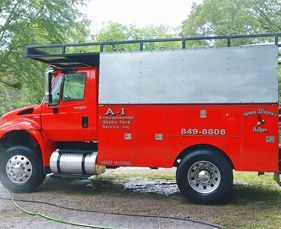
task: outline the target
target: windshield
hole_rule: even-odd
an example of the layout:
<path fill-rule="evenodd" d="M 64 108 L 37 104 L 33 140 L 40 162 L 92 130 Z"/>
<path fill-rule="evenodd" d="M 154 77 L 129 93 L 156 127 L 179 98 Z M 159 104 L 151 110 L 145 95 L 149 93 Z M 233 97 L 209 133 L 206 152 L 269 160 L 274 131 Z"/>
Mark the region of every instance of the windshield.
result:
<path fill-rule="evenodd" d="M 52 101 L 51 105 L 57 105 L 59 103 L 60 99 L 60 95 L 61 85 L 63 80 L 63 76 L 64 75 L 60 74 L 58 76 L 54 78 L 52 85 Z"/>

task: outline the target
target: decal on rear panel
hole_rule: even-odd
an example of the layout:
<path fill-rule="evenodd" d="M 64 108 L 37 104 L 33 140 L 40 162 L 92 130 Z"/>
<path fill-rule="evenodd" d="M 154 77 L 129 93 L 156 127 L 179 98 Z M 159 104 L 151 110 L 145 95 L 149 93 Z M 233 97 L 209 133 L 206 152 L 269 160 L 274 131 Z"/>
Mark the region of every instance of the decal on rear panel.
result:
<path fill-rule="evenodd" d="M 263 109 L 257 109 L 259 110 L 245 111 L 244 113 L 244 117 L 256 116 L 256 123 L 254 123 L 253 128 L 253 132 L 256 133 L 267 133 L 268 131 L 269 130 L 265 127 L 266 121 L 266 117 L 277 117 L 277 114 L 274 112 Z"/>

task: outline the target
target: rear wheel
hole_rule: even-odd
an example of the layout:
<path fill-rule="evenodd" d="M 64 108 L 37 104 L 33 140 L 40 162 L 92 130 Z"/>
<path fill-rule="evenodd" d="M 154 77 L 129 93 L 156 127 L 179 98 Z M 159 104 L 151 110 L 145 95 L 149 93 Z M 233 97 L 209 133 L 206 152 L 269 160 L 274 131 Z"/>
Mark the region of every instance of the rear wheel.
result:
<path fill-rule="evenodd" d="M 177 183 L 180 190 L 185 197 L 193 202 L 198 203 L 202 203 L 213 204 L 222 203 L 228 200 L 230 196 L 232 191 L 233 181 L 233 172 L 232 166 L 228 160 L 223 156 L 216 152 L 202 149 L 191 153 L 184 158 L 181 162 L 177 170 Z"/>
<path fill-rule="evenodd" d="M 41 160 L 38 156 L 38 154 L 31 149 L 23 146 L 14 146 L 16 147 L 11 147 L 6 150 L 0 154 L 0 180 L 3 186 L 9 190 L 13 192 L 23 193 L 27 192 L 31 192 L 35 190 L 43 181 L 45 177 Z"/>

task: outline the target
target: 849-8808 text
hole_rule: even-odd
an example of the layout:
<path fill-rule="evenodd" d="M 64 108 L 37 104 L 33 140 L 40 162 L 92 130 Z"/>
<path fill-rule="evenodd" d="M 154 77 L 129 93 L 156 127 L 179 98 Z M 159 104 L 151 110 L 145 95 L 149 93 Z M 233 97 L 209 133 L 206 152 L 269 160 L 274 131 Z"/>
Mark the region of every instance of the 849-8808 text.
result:
<path fill-rule="evenodd" d="M 184 135 L 226 135 L 226 130 L 224 129 L 196 129 L 197 128 L 193 129 L 192 128 L 188 129 L 182 128 L 181 130 L 181 134 Z"/>

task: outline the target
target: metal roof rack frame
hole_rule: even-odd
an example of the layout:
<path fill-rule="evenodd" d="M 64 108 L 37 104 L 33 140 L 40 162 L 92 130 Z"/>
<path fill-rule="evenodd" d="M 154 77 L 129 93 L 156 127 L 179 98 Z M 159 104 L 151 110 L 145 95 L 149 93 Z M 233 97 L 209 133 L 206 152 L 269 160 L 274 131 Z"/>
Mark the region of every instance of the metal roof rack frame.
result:
<path fill-rule="evenodd" d="M 207 36 L 175 38 L 159 39 L 134 40 L 122 41 L 95 42 L 85 43 L 60 44 L 40 45 L 30 45 L 26 47 L 26 57 L 35 60 L 48 64 L 56 68 L 63 69 L 71 69 L 81 67 L 99 67 L 99 61 L 100 53 L 105 52 L 105 47 L 110 45 L 113 49 L 117 45 L 124 45 L 137 44 L 139 48 L 133 51 L 143 51 L 146 44 L 164 42 L 162 43 L 171 42 L 181 42 L 181 48 L 186 50 L 186 43 L 189 41 L 207 41 L 222 40 L 226 41 L 226 47 L 232 47 L 232 41 L 237 39 L 269 38 L 274 40 L 273 43 L 279 47 L 281 47 L 281 43 L 279 43 L 279 37 L 281 37 L 281 33 L 268 33 L 266 34 L 239 35 L 219 36 Z M 93 51 L 81 51 L 77 52 L 73 50 L 79 47 L 87 48 L 90 50 L 95 50 Z M 249 45 L 254 44 L 250 42 Z M 278 53 L 281 55 L 281 52 Z"/>

